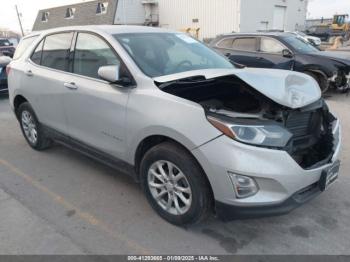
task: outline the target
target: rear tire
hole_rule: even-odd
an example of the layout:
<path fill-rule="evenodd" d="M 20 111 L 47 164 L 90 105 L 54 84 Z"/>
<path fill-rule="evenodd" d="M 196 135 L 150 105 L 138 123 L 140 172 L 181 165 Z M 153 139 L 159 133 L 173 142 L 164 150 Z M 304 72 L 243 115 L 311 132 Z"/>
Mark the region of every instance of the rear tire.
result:
<path fill-rule="evenodd" d="M 329 90 L 329 83 L 327 79 L 323 76 L 309 71 L 304 72 L 304 73 L 314 78 L 319 85 L 319 86 L 323 95 L 325 93 Z"/>
<path fill-rule="evenodd" d="M 152 207 L 162 218 L 171 223 L 177 225 L 183 225 L 197 223 L 204 220 L 211 214 L 212 206 L 212 196 L 209 184 L 202 170 L 192 155 L 179 145 L 167 141 L 152 148 L 146 153 L 141 162 L 140 169 L 140 175 L 142 187 L 149 202 Z"/>
<path fill-rule="evenodd" d="M 28 102 L 23 102 L 19 107 L 17 111 L 17 115 L 23 135 L 30 146 L 34 149 L 40 151 L 44 150 L 48 148 L 52 145 L 52 140 L 45 133 L 42 126 L 39 122 L 35 113 L 31 106 Z"/>

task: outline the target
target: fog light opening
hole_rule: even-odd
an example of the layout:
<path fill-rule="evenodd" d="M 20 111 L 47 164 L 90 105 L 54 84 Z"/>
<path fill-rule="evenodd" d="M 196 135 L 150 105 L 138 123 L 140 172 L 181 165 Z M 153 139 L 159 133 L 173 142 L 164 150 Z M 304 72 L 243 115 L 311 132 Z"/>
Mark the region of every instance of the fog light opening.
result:
<path fill-rule="evenodd" d="M 230 178 L 237 198 L 241 198 L 239 199 L 250 197 L 256 194 L 259 190 L 259 188 L 256 182 L 253 178 L 246 176 L 236 174 L 229 172 L 228 173 Z"/>

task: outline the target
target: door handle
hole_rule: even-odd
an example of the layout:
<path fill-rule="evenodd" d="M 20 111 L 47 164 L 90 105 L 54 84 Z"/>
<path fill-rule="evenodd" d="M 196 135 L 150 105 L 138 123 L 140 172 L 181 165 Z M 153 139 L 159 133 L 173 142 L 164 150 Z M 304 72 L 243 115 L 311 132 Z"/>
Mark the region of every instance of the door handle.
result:
<path fill-rule="evenodd" d="M 257 60 L 263 60 L 263 57 L 256 57 Z"/>
<path fill-rule="evenodd" d="M 26 75 L 31 77 L 32 75 L 33 77 L 33 72 L 31 70 L 27 70 L 25 73 Z"/>
<path fill-rule="evenodd" d="M 69 82 L 71 83 L 64 83 L 64 86 L 69 89 L 71 90 L 75 90 L 78 89 L 78 88 L 74 82 Z"/>

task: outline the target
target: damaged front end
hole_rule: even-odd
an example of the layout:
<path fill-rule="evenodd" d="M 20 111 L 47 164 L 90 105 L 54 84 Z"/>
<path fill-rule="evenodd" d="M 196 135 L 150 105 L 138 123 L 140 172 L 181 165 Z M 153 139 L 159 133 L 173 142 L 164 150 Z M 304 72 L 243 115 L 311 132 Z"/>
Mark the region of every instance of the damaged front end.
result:
<path fill-rule="evenodd" d="M 342 67 L 344 68 L 339 69 L 339 71 L 335 73 L 333 77 L 329 79 L 331 86 L 335 89 L 341 92 L 349 92 L 350 90 L 350 67 L 346 68 Z"/>
<path fill-rule="evenodd" d="M 330 113 L 326 104 L 319 94 L 315 93 L 312 100 L 312 92 L 308 93 L 309 98 L 299 97 L 297 92 L 286 94 L 291 90 L 298 90 L 298 84 L 303 82 L 294 81 L 301 75 L 294 75 L 295 79 L 291 81 L 290 76 L 285 77 L 283 82 L 286 92 L 279 95 L 272 95 L 268 97 L 269 91 L 258 89 L 249 84 L 236 75 L 226 75 L 208 79 L 203 76 L 188 77 L 183 79 L 157 84 L 163 91 L 197 103 L 203 106 L 209 122 L 227 136 L 239 142 L 255 146 L 286 151 L 303 169 L 312 169 L 331 162 L 336 142 L 333 133 L 334 126 L 337 122 L 336 118 Z M 285 102 L 282 102 L 284 96 Z M 299 103 L 299 106 L 294 105 Z"/>
<path fill-rule="evenodd" d="M 322 54 L 320 55 L 327 57 L 329 62 L 328 63 L 328 69 L 333 70 L 333 74 L 328 80 L 329 83 L 331 88 L 341 92 L 346 92 L 350 90 L 350 57 L 348 52 L 334 51 L 324 51 L 319 53 Z"/>

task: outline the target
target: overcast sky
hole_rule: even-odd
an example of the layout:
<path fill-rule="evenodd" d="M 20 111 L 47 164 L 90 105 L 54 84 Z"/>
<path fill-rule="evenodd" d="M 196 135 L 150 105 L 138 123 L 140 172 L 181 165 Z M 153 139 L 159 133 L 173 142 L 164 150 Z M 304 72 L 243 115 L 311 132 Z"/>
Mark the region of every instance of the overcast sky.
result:
<path fill-rule="evenodd" d="M 82 0 L 15 0 L 2 0 L 0 11 L 0 28 L 4 27 L 19 31 L 18 21 L 15 10 L 15 4 L 17 4 L 20 12 L 22 15 L 22 19 L 25 30 L 31 30 L 38 11 L 40 9 L 62 5 L 80 2 L 84 1 Z M 308 15 L 309 18 L 332 17 L 336 13 L 350 13 L 350 0 L 310 0 Z M 299 1 L 297 0 L 288 0 L 291 1 Z M 264 1 L 262 0 L 255 0 L 258 1 Z"/>

